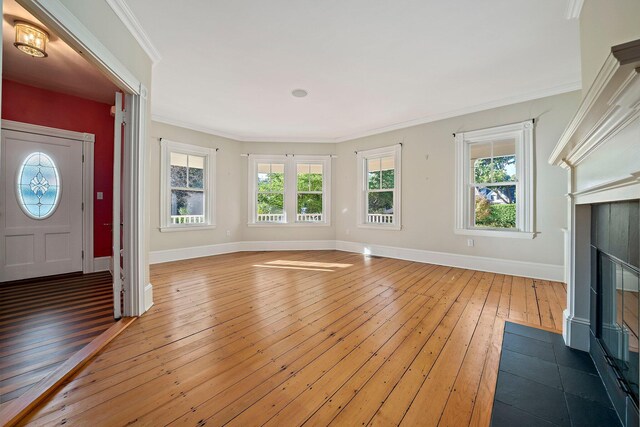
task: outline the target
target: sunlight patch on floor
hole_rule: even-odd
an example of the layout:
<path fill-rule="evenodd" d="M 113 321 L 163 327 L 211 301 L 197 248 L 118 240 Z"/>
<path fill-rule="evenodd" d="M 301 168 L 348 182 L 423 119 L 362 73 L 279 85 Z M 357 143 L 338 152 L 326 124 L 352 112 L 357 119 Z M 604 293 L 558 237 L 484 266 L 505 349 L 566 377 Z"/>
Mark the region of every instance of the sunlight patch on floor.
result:
<path fill-rule="evenodd" d="M 317 271 L 332 272 L 335 270 L 318 268 L 302 267 L 291 266 L 275 265 L 268 265 L 264 264 L 262 265 L 253 265 L 253 267 L 265 268 L 280 269 L 300 270 Z"/>
<path fill-rule="evenodd" d="M 344 268 L 351 267 L 353 264 L 336 263 L 314 262 L 302 261 L 284 260 L 268 261 L 264 264 L 271 265 L 291 266 L 302 267 L 306 267 L 329 268 Z"/>

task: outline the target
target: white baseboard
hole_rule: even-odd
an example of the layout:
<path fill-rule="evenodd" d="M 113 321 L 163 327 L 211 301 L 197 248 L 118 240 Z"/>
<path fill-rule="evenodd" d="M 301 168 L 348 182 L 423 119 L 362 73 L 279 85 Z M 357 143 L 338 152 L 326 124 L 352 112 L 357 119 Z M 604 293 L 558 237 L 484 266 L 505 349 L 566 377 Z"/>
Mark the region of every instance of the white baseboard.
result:
<path fill-rule="evenodd" d="M 157 251 L 153 251 L 149 253 L 149 264 L 154 264 L 189 259 L 236 252 L 240 251 L 240 242 L 229 242 L 231 243 L 226 243 L 202 246 L 198 246 L 185 248 Z"/>
<path fill-rule="evenodd" d="M 563 337 L 566 345 L 572 348 L 588 352 L 590 349 L 590 321 L 587 319 L 575 317 L 569 311 L 569 309 L 565 309 L 563 313 L 564 326 L 563 329 Z"/>
<path fill-rule="evenodd" d="M 419 262 L 483 271 L 554 281 L 563 281 L 564 275 L 564 266 L 484 257 L 439 252 L 369 244 L 363 243 L 343 241 L 336 241 L 336 249 L 344 251 L 373 255 Z"/>
<path fill-rule="evenodd" d="M 556 281 L 564 281 L 564 266 L 500 259 L 404 248 L 345 241 L 323 240 L 311 240 L 309 241 L 255 241 L 235 242 L 170 250 L 150 252 L 149 263 L 153 264 L 244 251 L 318 250 L 337 250 L 413 261 L 483 271 Z"/>
<path fill-rule="evenodd" d="M 94 258 L 93 266 L 94 268 L 94 272 L 109 271 L 111 271 L 111 257 L 107 256 L 105 257 L 98 257 Z"/>
<path fill-rule="evenodd" d="M 336 250 L 336 240 L 308 240 L 306 241 L 250 241 L 238 242 L 239 247 L 239 251 L 280 251 L 303 250 Z"/>
<path fill-rule="evenodd" d="M 144 291 L 144 302 L 145 312 L 149 310 L 153 304 L 153 286 L 150 282 L 145 286 Z"/>

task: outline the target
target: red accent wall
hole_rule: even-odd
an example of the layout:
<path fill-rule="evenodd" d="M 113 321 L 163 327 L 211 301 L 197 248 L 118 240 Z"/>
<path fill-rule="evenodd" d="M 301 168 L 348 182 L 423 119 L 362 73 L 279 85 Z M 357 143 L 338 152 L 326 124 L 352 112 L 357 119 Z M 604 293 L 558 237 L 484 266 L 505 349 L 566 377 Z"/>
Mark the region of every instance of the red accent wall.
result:
<path fill-rule="evenodd" d="M 110 113 L 111 105 L 34 87 L 3 79 L 2 84 L 2 118 L 10 120 L 86 133 L 95 134 L 94 162 L 94 257 L 111 256 L 111 227 L 103 225 L 111 223 L 113 187 L 112 183 L 114 127 L 114 120 Z M 103 192 L 104 199 L 98 201 L 96 197 L 97 192 Z"/>

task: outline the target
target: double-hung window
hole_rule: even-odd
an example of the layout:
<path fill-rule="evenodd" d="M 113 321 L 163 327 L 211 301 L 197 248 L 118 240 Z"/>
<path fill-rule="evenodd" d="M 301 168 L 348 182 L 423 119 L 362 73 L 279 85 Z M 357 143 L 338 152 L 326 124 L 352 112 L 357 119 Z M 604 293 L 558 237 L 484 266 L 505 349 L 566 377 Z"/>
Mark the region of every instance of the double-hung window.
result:
<path fill-rule="evenodd" d="M 215 184 L 215 166 L 216 150 L 208 148 L 161 139 L 161 168 L 160 227 L 161 231 L 171 231 L 211 227 L 215 227 L 215 196 L 214 192 Z"/>
<path fill-rule="evenodd" d="M 249 155 L 249 187 L 248 216 L 250 225 L 328 225 L 330 221 L 330 199 L 331 157 L 327 156 L 265 155 Z"/>
<path fill-rule="evenodd" d="M 393 145 L 395 146 L 357 152 L 358 176 L 358 226 L 398 230 L 401 226 L 400 220 L 401 202 L 401 167 L 401 144 Z"/>
<path fill-rule="evenodd" d="M 461 234 L 533 238 L 533 121 L 529 120 L 521 123 L 456 134 L 456 179 L 457 183 L 456 212 L 456 233 Z"/>
<path fill-rule="evenodd" d="M 267 160 L 256 163 L 257 171 L 254 179 L 257 179 L 256 196 L 256 222 L 279 223 L 287 223 L 285 207 L 285 161 L 265 161 Z"/>

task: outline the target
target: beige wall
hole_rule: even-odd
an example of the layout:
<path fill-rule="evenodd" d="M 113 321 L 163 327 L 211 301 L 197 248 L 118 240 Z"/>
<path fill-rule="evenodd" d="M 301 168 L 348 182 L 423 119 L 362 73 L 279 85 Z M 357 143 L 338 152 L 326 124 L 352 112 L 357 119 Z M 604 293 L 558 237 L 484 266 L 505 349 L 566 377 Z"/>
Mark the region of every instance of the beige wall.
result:
<path fill-rule="evenodd" d="M 565 226 L 566 178 L 561 168 L 550 166 L 547 162 L 550 153 L 568 122 L 575 112 L 580 100 L 580 92 L 565 94 L 480 112 L 338 144 L 337 175 L 338 186 L 335 201 L 336 239 L 416 249 L 559 265 L 563 264 L 563 233 L 561 229 Z M 455 178 L 454 173 L 455 158 L 452 132 L 472 130 L 522 121 L 535 117 L 536 207 L 536 230 L 540 233 L 534 240 L 456 235 L 454 229 Z M 391 145 L 402 141 L 402 231 L 360 229 L 356 227 L 356 205 L 354 196 L 356 189 L 356 163 L 354 151 Z M 475 247 L 467 247 L 467 238 L 474 238 Z"/>
<path fill-rule="evenodd" d="M 237 142 L 224 138 L 156 122 L 152 122 L 149 140 L 150 160 L 150 173 L 151 179 L 148 187 L 150 196 L 150 242 L 152 251 L 207 245 L 237 241 L 242 239 L 241 232 L 245 214 L 240 210 L 239 197 L 246 194 L 246 189 L 240 181 L 240 161 L 241 145 Z M 211 148 L 218 148 L 216 167 L 216 198 L 217 206 L 216 225 L 215 229 L 166 232 L 159 232 L 160 220 L 160 138 L 165 138 L 173 141 Z M 225 235 L 228 229 L 230 236 Z"/>
<path fill-rule="evenodd" d="M 580 92 L 565 94 L 485 111 L 338 144 L 252 143 L 240 142 L 153 122 L 151 140 L 152 184 L 149 190 L 152 194 L 152 215 L 151 246 L 152 251 L 207 245 L 236 241 L 341 240 L 443 252 L 508 259 L 556 265 L 563 264 L 563 234 L 561 230 L 565 225 L 565 175 L 562 169 L 548 165 L 547 158 L 580 102 Z M 538 236 L 532 240 L 474 236 L 475 247 L 467 247 L 467 236 L 454 235 L 454 153 L 453 132 L 476 129 L 522 121 L 535 117 L 536 199 L 536 216 Z M 272 154 L 338 154 L 332 162 L 332 225 L 327 227 L 247 227 L 247 159 L 239 153 Z M 158 232 L 159 216 L 156 207 L 159 202 L 159 136 L 182 142 L 221 148 L 218 154 L 217 230 L 193 231 L 163 233 Z M 403 142 L 402 167 L 403 209 L 402 231 L 357 229 L 355 212 L 356 176 L 355 150 L 386 146 Z M 226 237 L 226 229 L 231 231 L 231 237 Z"/>
<path fill-rule="evenodd" d="M 589 88 L 610 52 L 612 46 L 638 39 L 640 39 L 640 0 L 585 0 L 580 18 L 581 59 L 582 73 L 582 85 L 584 93 Z"/>

